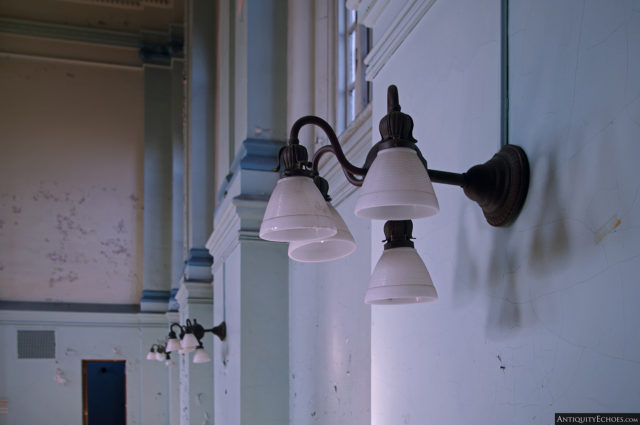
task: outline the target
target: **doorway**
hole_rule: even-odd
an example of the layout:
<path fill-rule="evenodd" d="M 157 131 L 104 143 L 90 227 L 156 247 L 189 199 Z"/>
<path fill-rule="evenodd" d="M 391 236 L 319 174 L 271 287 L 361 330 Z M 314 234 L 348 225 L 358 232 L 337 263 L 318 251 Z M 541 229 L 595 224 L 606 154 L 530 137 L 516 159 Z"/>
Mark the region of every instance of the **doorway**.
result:
<path fill-rule="evenodd" d="M 125 360 L 82 360 L 83 392 L 83 425 L 126 425 L 126 395 Z"/>

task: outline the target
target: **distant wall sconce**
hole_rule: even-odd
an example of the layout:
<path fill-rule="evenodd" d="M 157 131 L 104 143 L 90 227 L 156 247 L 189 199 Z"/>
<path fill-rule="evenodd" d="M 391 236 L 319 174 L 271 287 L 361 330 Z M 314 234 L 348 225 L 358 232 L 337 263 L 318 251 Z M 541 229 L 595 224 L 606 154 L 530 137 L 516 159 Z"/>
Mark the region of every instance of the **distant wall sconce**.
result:
<path fill-rule="evenodd" d="M 514 145 L 506 145 L 486 163 L 473 166 L 465 173 L 460 174 L 428 169 L 427 164 L 412 135 L 413 121 L 410 116 L 401 112 L 396 85 L 388 87 L 387 100 L 388 114 L 381 119 L 379 127 L 381 140 L 371 148 L 363 167 L 357 167 L 348 161 L 331 126 L 319 117 L 307 116 L 301 118 L 292 125 L 287 146 L 280 150 L 277 171 L 282 167 L 280 177 L 269 200 L 259 232 L 260 237 L 265 240 L 289 243 L 289 257 L 297 261 L 308 262 L 331 261 L 348 255 L 356 249 L 354 239 L 343 220 L 330 202 L 328 182 L 318 174 L 319 159 L 326 153 L 334 153 L 347 179 L 354 186 L 361 186 L 355 208 L 355 216 L 387 221 L 384 227 L 385 239 L 384 251 L 372 274 L 364 302 L 371 304 L 398 304 L 424 302 L 437 299 L 437 293 L 427 269 L 414 247 L 412 240 L 412 220 L 435 215 L 440 209 L 432 183 L 454 185 L 462 188 L 466 196 L 479 204 L 488 223 L 493 226 L 507 226 L 514 222 L 524 205 L 529 185 L 529 164 L 524 149 Z M 306 148 L 299 143 L 298 136 L 300 129 L 309 124 L 317 126 L 325 132 L 330 143 L 318 149 L 310 162 Z"/>
<path fill-rule="evenodd" d="M 166 351 L 166 346 L 163 344 L 153 344 L 151 347 L 149 352 L 146 357 L 147 360 L 155 360 L 160 362 L 164 361 L 166 366 L 170 366 L 173 365 L 173 361 L 171 359 L 169 352 Z"/>
<path fill-rule="evenodd" d="M 210 356 L 203 347 L 202 340 L 206 332 L 210 332 L 217 336 L 223 342 L 226 338 L 226 324 L 224 321 L 217 326 L 210 329 L 206 329 L 198 323 L 196 319 L 191 320 L 187 319 L 184 327 L 178 323 L 171 323 L 167 343 L 165 350 L 167 353 L 176 352 L 183 354 L 187 354 L 195 351 L 193 359 L 193 363 L 205 363 L 211 361 Z M 174 329 L 176 326 L 179 330 L 179 338 Z"/>

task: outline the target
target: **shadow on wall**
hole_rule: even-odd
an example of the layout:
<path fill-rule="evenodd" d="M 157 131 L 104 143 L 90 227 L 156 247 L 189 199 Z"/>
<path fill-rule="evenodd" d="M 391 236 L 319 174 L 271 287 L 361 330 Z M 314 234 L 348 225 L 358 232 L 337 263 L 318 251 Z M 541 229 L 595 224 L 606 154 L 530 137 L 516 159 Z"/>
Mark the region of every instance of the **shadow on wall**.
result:
<path fill-rule="evenodd" d="M 470 224 L 463 221 L 468 208 L 460 209 L 456 250 L 453 295 L 455 304 L 462 305 L 470 303 L 472 298 L 485 294 L 490 300 L 487 308 L 486 331 L 489 338 L 500 339 L 534 323 L 536 319 L 530 308 L 529 282 L 518 279 L 518 270 L 523 267 L 540 276 L 549 272 L 549 266 L 567 257 L 570 249 L 569 234 L 563 214 L 564 205 L 560 195 L 559 182 L 556 172 L 557 164 L 550 161 L 557 156 L 553 152 L 545 155 L 547 160 L 529 152 L 531 164 L 531 182 L 525 208 L 515 224 L 507 228 L 490 228 L 493 239 L 487 256 L 479 255 L 477 242 L 471 243 L 470 232 L 479 226 L 489 226 L 483 218 Z M 536 223 L 525 229 L 526 222 Z"/>

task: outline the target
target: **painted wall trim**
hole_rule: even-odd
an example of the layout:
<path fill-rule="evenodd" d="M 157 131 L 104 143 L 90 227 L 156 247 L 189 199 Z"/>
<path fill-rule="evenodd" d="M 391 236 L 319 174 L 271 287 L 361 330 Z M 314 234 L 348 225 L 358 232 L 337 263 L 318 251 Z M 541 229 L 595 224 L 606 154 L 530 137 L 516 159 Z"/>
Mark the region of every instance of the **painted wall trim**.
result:
<path fill-rule="evenodd" d="M 434 4 L 437 0 L 409 0 L 393 22 L 381 38 L 380 43 L 374 46 L 371 51 L 364 60 L 365 65 L 367 65 L 365 76 L 366 80 L 372 81 L 411 32 L 413 29 Z"/>
<path fill-rule="evenodd" d="M 108 313 L 138 313 L 140 309 L 138 304 L 113 304 L 91 303 L 75 303 L 53 302 L 10 301 L 0 301 L 0 310 L 31 311 L 52 311 L 75 312 Z"/>
<path fill-rule="evenodd" d="M 33 37 L 58 39 L 63 40 L 79 42 L 85 42 L 115 46 L 137 48 L 142 41 L 141 35 L 136 33 L 124 32 L 83 27 L 48 23 L 25 20 L 10 18 L 0 18 L 0 32 Z"/>
<path fill-rule="evenodd" d="M 170 296 L 170 291 L 168 290 L 143 290 L 142 293 L 142 300 L 168 300 Z"/>
<path fill-rule="evenodd" d="M 134 71 L 141 71 L 142 67 L 139 65 L 135 65 L 124 63 L 109 63 L 91 60 L 74 59 L 52 56 L 45 56 L 37 54 L 29 54 L 0 51 L 0 58 L 7 58 L 25 60 L 33 60 L 51 62 L 65 63 L 74 65 L 93 66 L 104 68 L 107 68 Z"/>
<path fill-rule="evenodd" d="M 501 59 L 501 143 L 501 147 L 509 143 L 509 24 L 509 0 L 501 0 Z"/>
<path fill-rule="evenodd" d="M 166 328 L 167 323 L 165 314 L 131 313 L 101 313 L 91 312 L 47 311 L 5 310 L 0 310 L 0 325 L 9 325 L 28 326 L 38 328 L 49 328 L 53 326 L 110 327 L 125 327 Z"/>
<path fill-rule="evenodd" d="M 57 24 L 11 18 L 0 17 L 0 32 L 31 37 L 45 38 L 122 47 L 139 48 L 143 43 L 158 45 L 179 46 L 182 51 L 182 40 L 184 29 L 182 25 L 176 24 L 170 24 L 167 32 L 157 31 L 150 31 L 130 32 L 109 30 L 69 25 Z"/>

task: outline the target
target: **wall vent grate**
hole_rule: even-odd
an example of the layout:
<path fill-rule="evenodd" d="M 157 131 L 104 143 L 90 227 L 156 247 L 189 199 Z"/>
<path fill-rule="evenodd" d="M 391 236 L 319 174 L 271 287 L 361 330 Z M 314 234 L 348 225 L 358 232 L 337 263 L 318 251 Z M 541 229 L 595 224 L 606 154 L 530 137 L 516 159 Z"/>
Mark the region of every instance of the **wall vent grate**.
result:
<path fill-rule="evenodd" d="M 44 331 L 40 330 L 35 331 L 17 330 L 18 359 L 55 359 L 55 332 L 48 330 Z"/>

